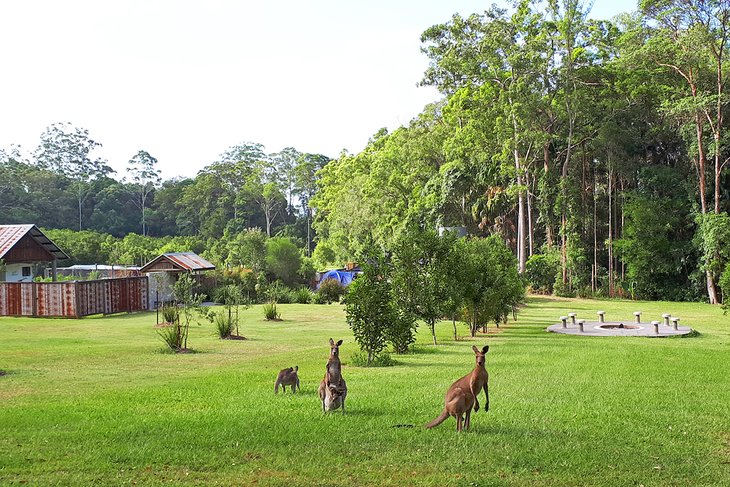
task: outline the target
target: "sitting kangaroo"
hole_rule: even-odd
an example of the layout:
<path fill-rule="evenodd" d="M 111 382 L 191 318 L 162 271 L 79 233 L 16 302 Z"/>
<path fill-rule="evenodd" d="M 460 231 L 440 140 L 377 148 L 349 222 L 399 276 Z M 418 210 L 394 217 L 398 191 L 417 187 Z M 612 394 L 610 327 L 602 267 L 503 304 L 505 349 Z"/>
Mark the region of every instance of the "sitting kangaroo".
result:
<path fill-rule="evenodd" d="M 476 365 L 472 372 L 454 382 L 448 390 L 445 397 L 445 407 L 440 415 L 424 427 L 431 429 L 440 424 L 450 416 L 454 416 L 457 421 L 457 431 L 469 430 L 470 426 L 470 418 L 472 406 L 475 412 L 479 410 L 478 394 L 484 389 L 485 397 L 485 411 L 489 411 L 488 378 L 488 374 L 485 368 L 485 355 L 490 347 L 484 346 L 480 352 L 477 347 L 471 346 L 476 356 Z"/>
<path fill-rule="evenodd" d="M 347 395 L 347 388 L 346 383 L 341 374 L 341 363 L 339 357 L 339 346 L 343 343 L 342 339 L 335 343 L 331 337 L 329 341 L 331 349 L 330 353 L 326 366 L 326 372 L 324 377 L 320 384 L 319 390 L 319 394 L 324 412 L 334 410 L 342 407 L 343 415 L 345 411 L 345 399 Z"/>
<path fill-rule="evenodd" d="M 275 393 L 278 393 L 279 386 L 281 385 L 284 393 L 286 391 L 286 386 L 291 386 L 292 393 L 296 393 L 296 390 L 301 388 L 300 387 L 298 375 L 298 366 L 294 366 L 293 368 L 291 367 L 283 369 L 278 374 L 275 385 Z"/>

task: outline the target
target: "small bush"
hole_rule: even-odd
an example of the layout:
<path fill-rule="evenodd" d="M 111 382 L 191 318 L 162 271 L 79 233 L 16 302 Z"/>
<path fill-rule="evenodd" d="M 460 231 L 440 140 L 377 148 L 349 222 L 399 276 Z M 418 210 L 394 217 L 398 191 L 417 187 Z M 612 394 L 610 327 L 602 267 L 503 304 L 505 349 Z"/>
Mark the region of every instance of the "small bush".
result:
<path fill-rule="evenodd" d="M 387 341 L 392 345 L 393 351 L 397 354 L 403 354 L 408 353 L 410 346 L 416 341 L 415 334 L 417 326 L 416 321 L 408 314 L 401 312 L 394 312 L 392 321 L 386 332 Z"/>
<path fill-rule="evenodd" d="M 310 303 L 313 299 L 313 293 L 309 289 L 305 288 L 300 288 L 292 292 L 292 301 L 298 304 L 306 304 Z"/>
<path fill-rule="evenodd" d="M 292 293 L 290 289 L 286 287 L 281 281 L 276 281 L 266 288 L 266 295 L 269 302 L 274 302 L 284 304 L 289 304 L 292 300 Z"/>
<path fill-rule="evenodd" d="M 722 307 L 726 315 L 730 308 L 730 264 L 728 264 L 725 269 L 719 280 L 719 285 L 721 289 L 723 297 L 723 302 Z"/>
<path fill-rule="evenodd" d="M 368 354 L 363 351 L 356 351 L 351 357 L 350 363 L 354 366 L 361 367 L 388 367 L 396 365 L 396 363 L 391 357 L 389 353 L 385 352 L 376 355 L 368 366 Z"/>
<path fill-rule="evenodd" d="M 218 335 L 221 339 L 225 339 L 231 337 L 235 329 L 235 324 L 234 320 L 228 318 L 228 313 L 222 312 L 215 315 L 214 322 L 215 328 Z"/>
<path fill-rule="evenodd" d="M 526 263 L 525 275 L 533 292 L 552 294 L 555 282 L 555 276 L 559 274 L 560 266 L 559 254 L 556 252 L 551 252 L 546 254 L 536 254 L 531 256 Z"/>
<path fill-rule="evenodd" d="M 273 302 L 265 303 L 263 306 L 264 315 L 266 320 L 272 321 L 273 320 L 277 321 L 281 319 L 280 314 L 277 309 L 277 303 L 272 301 Z"/>
<path fill-rule="evenodd" d="M 321 302 L 329 304 L 335 302 L 339 302 L 341 297 L 345 292 L 345 288 L 337 279 L 328 278 L 321 283 L 317 293 L 320 297 Z"/>
<path fill-rule="evenodd" d="M 177 323 L 179 320 L 179 309 L 174 305 L 164 305 L 162 308 L 162 312 L 163 320 L 168 323 Z"/>
<path fill-rule="evenodd" d="M 170 322 L 174 324 L 169 327 L 160 328 L 157 333 L 169 348 L 174 352 L 178 352 L 182 350 L 184 345 L 184 336 L 185 338 L 184 327 L 178 322 Z"/>

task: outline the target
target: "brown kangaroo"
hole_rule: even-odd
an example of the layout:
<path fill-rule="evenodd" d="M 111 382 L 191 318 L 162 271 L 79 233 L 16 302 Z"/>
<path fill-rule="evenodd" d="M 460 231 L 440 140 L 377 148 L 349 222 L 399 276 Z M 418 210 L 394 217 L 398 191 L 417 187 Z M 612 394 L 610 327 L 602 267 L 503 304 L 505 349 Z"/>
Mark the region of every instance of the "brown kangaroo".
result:
<path fill-rule="evenodd" d="M 325 381 L 327 386 L 333 383 L 338 386 L 342 380 L 341 371 L 341 363 L 339 357 L 339 347 L 343 341 L 342 339 L 335 343 L 331 337 L 329 341 L 331 348 L 329 358 L 326 365 Z"/>
<path fill-rule="evenodd" d="M 345 412 L 345 399 L 347 395 L 347 388 L 346 383 L 341 374 L 341 363 L 339 357 L 339 346 L 343 343 L 342 339 L 335 343 L 331 337 L 329 341 L 331 349 L 330 353 L 326 366 L 326 372 L 324 377 L 319 386 L 319 395 L 322 402 L 323 412 L 335 410 L 341 407 L 343 415 Z"/>
<path fill-rule="evenodd" d="M 286 386 L 291 386 L 292 393 L 296 393 L 296 390 L 301 388 L 300 387 L 298 375 L 298 366 L 294 366 L 293 368 L 291 367 L 283 369 L 278 374 L 275 385 L 275 393 L 278 393 L 279 386 L 281 385 L 283 392 L 286 392 Z"/>
<path fill-rule="evenodd" d="M 345 400 L 347 393 L 347 388 L 345 380 L 341 378 L 341 385 L 337 386 L 334 384 L 326 385 L 324 378 L 320 384 L 318 392 L 322 403 L 322 409 L 325 414 L 328 411 L 333 411 L 341 407 L 343 415 L 345 412 Z"/>
<path fill-rule="evenodd" d="M 472 372 L 454 382 L 448 390 L 445 397 L 445 407 L 439 416 L 424 427 L 430 429 L 442 423 L 450 416 L 454 416 L 457 421 L 457 431 L 469 430 L 470 426 L 470 418 L 472 406 L 475 412 L 479 410 L 478 394 L 484 389 L 485 397 L 485 411 L 489 411 L 488 378 L 488 374 L 485 367 L 485 355 L 490 347 L 484 346 L 480 352 L 476 346 L 471 346 L 476 356 L 476 365 Z"/>

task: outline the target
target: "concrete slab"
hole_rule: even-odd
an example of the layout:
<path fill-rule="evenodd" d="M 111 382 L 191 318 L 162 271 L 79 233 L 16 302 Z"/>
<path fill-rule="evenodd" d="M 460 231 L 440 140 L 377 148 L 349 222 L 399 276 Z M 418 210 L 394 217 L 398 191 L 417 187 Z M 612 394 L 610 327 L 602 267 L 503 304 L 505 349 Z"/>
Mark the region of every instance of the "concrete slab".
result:
<path fill-rule="evenodd" d="M 568 320 L 568 325 L 564 329 L 561 322 L 548 327 L 547 331 L 556 333 L 585 336 L 622 336 L 661 337 L 667 337 L 681 335 L 686 335 L 692 332 L 692 328 L 685 326 L 679 326 L 675 331 L 672 325 L 667 326 L 663 324 L 659 324 L 659 334 L 655 333 L 653 325 L 648 322 L 634 323 L 632 319 L 622 322 L 606 322 L 602 323 L 595 321 L 586 321 L 584 324 L 584 330 L 582 333 L 578 326 L 573 324 Z M 618 326 L 624 324 L 623 328 Z"/>

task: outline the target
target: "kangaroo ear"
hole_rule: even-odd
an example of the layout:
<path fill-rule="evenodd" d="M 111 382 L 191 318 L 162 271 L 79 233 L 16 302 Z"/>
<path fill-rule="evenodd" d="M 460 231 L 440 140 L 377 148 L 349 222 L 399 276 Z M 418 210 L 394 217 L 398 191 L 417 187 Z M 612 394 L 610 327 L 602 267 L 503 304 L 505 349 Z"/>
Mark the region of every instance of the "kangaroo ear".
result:
<path fill-rule="evenodd" d="M 488 352 L 489 348 L 489 346 L 487 345 L 485 345 L 482 350 L 482 353 L 485 354 Z"/>
<path fill-rule="evenodd" d="M 294 367 L 294 371 L 298 371 L 298 365 L 295 365 Z"/>
<path fill-rule="evenodd" d="M 343 341 L 344 340 L 340 340 L 337 342 L 337 346 L 338 346 L 342 345 Z"/>
<path fill-rule="evenodd" d="M 472 349 L 476 355 L 477 352 L 478 354 L 479 352 L 476 346 L 475 347 L 473 344 Z"/>
<path fill-rule="evenodd" d="M 332 338 L 329 339 L 330 346 L 334 346 L 335 344 Z"/>

